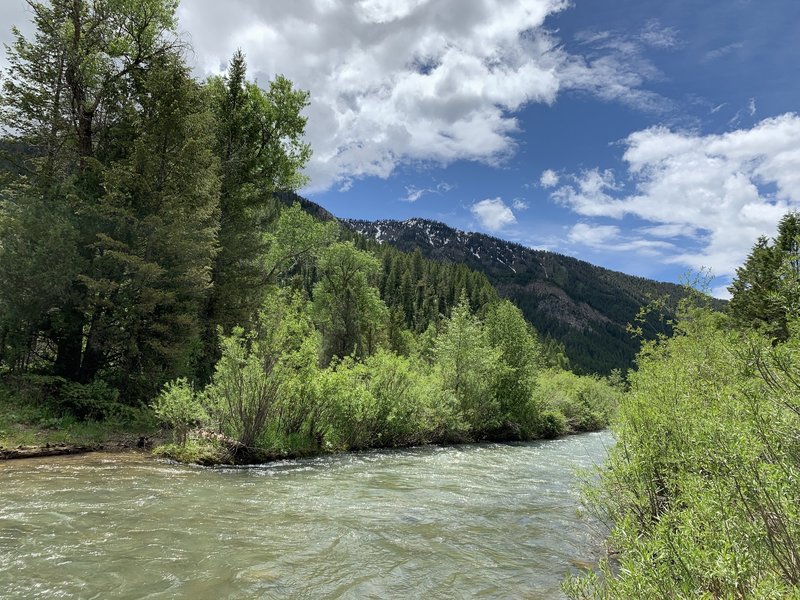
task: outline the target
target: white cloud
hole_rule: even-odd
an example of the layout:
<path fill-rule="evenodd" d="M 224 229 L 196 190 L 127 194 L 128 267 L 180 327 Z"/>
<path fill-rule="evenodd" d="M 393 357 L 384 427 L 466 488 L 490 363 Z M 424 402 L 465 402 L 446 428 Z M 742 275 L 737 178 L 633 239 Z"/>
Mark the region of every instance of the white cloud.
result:
<path fill-rule="evenodd" d="M 595 250 L 611 252 L 635 252 L 640 255 L 651 256 L 661 255 L 664 251 L 673 250 L 674 246 L 670 243 L 658 240 L 652 240 L 622 235 L 620 227 L 612 225 L 597 225 L 581 222 L 573 226 L 568 233 L 568 238 L 570 242 L 587 246 Z"/>
<path fill-rule="evenodd" d="M 529 204 L 521 198 L 515 198 L 512 203 L 513 209 L 518 211 L 525 210 L 529 208 Z"/>
<path fill-rule="evenodd" d="M 646 44 L 655 48 L 664 49 L 672 48 L 679 45 L 677 30 L 671 27 L 663 27 L 658 20 L 654 19 L 647 22 L 647 23 L 639 35 L 640 40 Z"/>
<path fill-rule="evenodd" d="M 454 186 L 446 182 L 442 182 L 433 187 L 429 187 L 423 188 L 412 185 L 410 186 L 405 186 L 406 192 L 406 196 L 401 199 L 404 201 L 411 202 L 415 202 L 421 198 L 424 194 L 443 194 L 448 192 L 454 188 Z"/>
<path fill-rule="evenodd" d="M 509 207 L 498 197 L 493 199 L 484 199 L 472 205 L 470 210 L 478 219 L 483 227 L 491 231 L 497 231 L 508 225 L 516 223 L 516 218 L 511 208 Z"/>
<path fill-rule="evenodd" d="M 264 84 L 277 73 L 283 73 L 300 88 L 311 90 L 307 138 L 315 152 L 307 170 L 313 189 L 326 189 L 341 179 L 368 176 L 388 177 L 399 164 L 422 161 L 446 164 L 463 159 L 495 164 L 515 152 L 518 124 L 514 114 L 527 103 L 553 103 L 562 89 L 582 90 L 608 100 L 617 100 L 644 107 L 658 105 L 659 97 L 640 88 L 654 71 L 649 63 L 612 48 L 591 48 L 591 57 L 571 56 L 545 25 L 546 18 L 567 8 L 570 0 L 380 0 L 320 0 L 301 2 L 230 0 L 223 2 L 183 0 L 179 9 L 180 24 L 189 34 L 198 75 L 221 72 L 237 46 L 246 53 L 251 72 Z"/>
<path fill-rule="evenodd" d="M 623 103 L 640 110 L 656 113 L 664 113 L 674 108 L 673 103 L 659 94 L 642 88 L 648 80 L 663 80 L 664 76 L 649 58 L 648 47 L 667 48 L 678 44 L 675 30 L 661 27 L 657 21 L 651 21 L 638 35 L 609 31 L 582 31 L 574 37 L 586 49 L 582 57 L 573 56 L 561 71 L 562 87 L 589 92 L 603 100 Z"/>
<path fill-rule="evenodd" d="M 640 228 L 638 232 L 662 240 L 642 239 L 639 243 L 649 242 L 652 248 L 668 251 L 670 245 L 663 238 L 684 237 L 696 238 L 697 251 L 673 249 L 664 256 L 663 261 L 684 265 L 696 270 L 708 266 L 716 276 L 730 277 L 742 262 L 759 235 L 774 235 L 777 222 L 788 210 L 800 208 L 800 116 L 792 113 L 764 120 L 749 129 L 741 129 L 718 135 L 702 135 L 690 132 L 674 132 L 662 127 L 656 127 L 633 133 L 625 141 L 626 178 L 633 191 L 622 185 L 613 172 L 594 169 L 570 177 L 570 184 L 561 186 L 552 194 L 553 198 L 583 216 L 621 218 L 629 214 L 653 225 Z"/>
<path fill-rule="evenodd" d="M 549 188 L 553 187 L 557 185 L 559 181 L 559 177 L 556 172 L 550 169 L 546 169 L 548 170 L 543 171 L 540 178 L 540 185 L 544 188 Z"/>
<path fill-rule="evenodd" d="M 729 54 L 737 51 L 743 48 L 744 44 L 741 42 L 736 42 L 720 47 L 711 50 L 705 53 L 701 59 L 703 62 L 707 62 L 719 59 Z"/>
<path fill-rule="evenodd" d="M 569 230 L 568 238 L 570 242 L 588 245 L 594 247 L 602 246 L 619 237 L 620 231 L 619 227 L 608 225 L 592 225 L 585 223 L 578 223 Z"/>
<path fill-rule="evenodd" d="M 415 202 L 430 190 L 426 188 L 418 188 L 414 186 L 406 186 L 406 196 L 402 199 L 408 202 Z"/>
<path fill-rule="evenodd" d="M 757 110 L 755 99 L 756 98 L 750 98 L 748 105 L 748 111 L 750 115 L 750 116 L 754 116 L 756 114 Z"/>

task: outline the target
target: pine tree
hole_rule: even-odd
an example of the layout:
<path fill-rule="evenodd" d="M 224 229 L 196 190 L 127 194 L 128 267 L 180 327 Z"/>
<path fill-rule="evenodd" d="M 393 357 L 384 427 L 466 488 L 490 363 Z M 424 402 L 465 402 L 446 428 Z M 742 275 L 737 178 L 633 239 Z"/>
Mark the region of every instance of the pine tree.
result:
<path fill-rule="evenodd" d="M 783 217 L 778 226 L 778 237 L 771 243 L 763 236 L 759 238 L 745 262 L 736 272 L 736 277 L 728 289 L 732 295 L 728 308 L 728 312 L 739 327 L 756 329 L 779 341 L 785 341 L 788 335 L 785 301 L 778 295 L 781 288 L 781 270 L 784 262 L 788 260 L 797 273 L 798 266 L 798 235 L 800 235 L 800 214 L 792 212 Z"/>
<path fill-rule="evenodd" d="M 246 61 L 243 52 L 237 51 L 232 58 L 226 75 L 208 80 L 207 89 L 217 122 L 215 151 L 220 160 L 222 177 L 220 204 L 221 213 L 219 237 L 220 250 L 216 258 L 212 277 L 213 285 L 206 316 L 207 321 L 205 369 L 207 373 L 217 356 L 216 330 L 219 325 L 227 332 L 235 325 L 247 326 L 252 323 L 266 295 L 269 275 L 263 272 L 263 256 L 269 249 L 262 232 L 276 217 L 277 212 L 273 197 L 275 191 L 294 190 L 306 181 L 301 171 L 311 154 L 309 145 L 302 141 L 306 120 L 301 113 L 308 103 L 308 93 L 293 89 L 291 82 L 281 76 L 275 77 L 266 92 L 246 79 Z"/>
<path fill-rule="evenodd" d="M 12 240 L 0 249 L 0 271 L 18 278 L 24 292 L 4 286 L 0 293 L 0 309 L 13 331 L 14 348 L 6 355 L 36 357 L 36 364 L 70 380 L 87 382 L 98 376 L 150 386 L 189 369 L 198 318 L 197 308 L 208 291 L 211 260 L 215 251 L 218 194 L 217 163 L 211 154 L 213 125 L 197 85 L 190 78 L 175 31 L 175 2 L 171 0 L 103 0 L 54 0 L 49 4 L 30 2 L 37 31 L 30 40 L 15 31 L 16 40 L 9 50 L 10 67 L 3 85 L 2 118 L 8 140 L 25 149 L 21 174 L 5 184 L 0 219 L 4 239 Z M 52 240 L 45 232 L 52 226 Z"/>

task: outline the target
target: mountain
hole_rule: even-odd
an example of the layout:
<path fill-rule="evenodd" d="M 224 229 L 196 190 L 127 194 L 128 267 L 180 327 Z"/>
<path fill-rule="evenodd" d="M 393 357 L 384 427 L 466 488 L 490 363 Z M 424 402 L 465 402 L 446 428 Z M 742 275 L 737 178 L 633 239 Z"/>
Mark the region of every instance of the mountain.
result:
<path fill-rule="evenodd" d="M 385 220 L 371 221 L 339 219 L 344 226 L 370 239 L 393 246 L 404 252 L 420 251 L 425 258 L 462 264 L 485 274 L 501 295 L 512 300 L 542 335 L 551 337 L 563 344 L 574 369 L 580 372 L 605 374 L 616 368 L 629 369 L 641 344 L 626 331 L 628 324 L 633 323 L 641 308 L 654 299 L 666 296 L 672 311 L 686 291 L 680 285 L 664 283 L 609 270 L 562 254 L 532 249 L 487 235 L 460 231 L 436 221 L 415 218 L 404 221 Z M 652 336 L 658 332 L 670 333 L 667 326 L 654 314 L 649 320 L 647 328 Z"/>

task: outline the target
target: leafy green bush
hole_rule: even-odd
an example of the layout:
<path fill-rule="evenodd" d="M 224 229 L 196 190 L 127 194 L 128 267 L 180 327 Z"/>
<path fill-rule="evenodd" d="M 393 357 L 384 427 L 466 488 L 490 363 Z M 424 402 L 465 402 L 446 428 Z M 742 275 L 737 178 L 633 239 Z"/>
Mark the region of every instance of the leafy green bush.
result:
<path fill-rule="evenodd" d="M 340 450 L 373 447 L 400 446 L 433 442 L 462 441 L 469 438 L 469 428 L 460 417 L 460 404 L 455 397 L 444 389 L 437 373 L 423 363 L 386 351 L 380 351 L 361 364 L 349 358 L 336 363 L 321 373 L 320 397 L 327 403 L 325 441 L 329 448 Z"/>
<path fill-rule="evenodd" d="M 638 358 L 639 370 L 630 376 L 631 389 L 621 402 L 615 427 L 618 443 L 611 451 L 608 466 L 601 471 L 601 483 L 589 495 L 594 512 L 607 520 L 612 529 L 609 545 L 617 550 L 617 565 L 601 564 L 601 576 L 592 575 L 572 580 L 565 588 L 572 597 L 613 599 L 681 597 L 712 598 L 800 598 L 800 437 L 800 337 L 800 323 L 789 323 L 790 338 L 774 347 L 768 337 L 734 332 L 725 316 L 695 307 L 684 307 L 674 338 L 646 346 Z"/>
<path fill-rule="evenodd" d="M 58 404 L 62 411 L 73 415 L 82 420 L 106 420 L 121 416 L 124 411 L 118 402 L 119 392 L 101 380 L 97 379 L 88 384 L 82 384 L 74 382 L 65 382 L 59 389 L 57 398 Z"/>
<path fill-rule="evenodd" d="M 534 393 L 535 402 L 545 411 L 558 412 L 566 418 L 568 429 L 572 431 L 594 431 L 607 427 L 621 396 L 620 389 L 599 378 L 590 376 L 578 376 L 566 371 L 557 371 L 549 370 L 541 373 L 538 379 L 538 385 Z"/>
<path fill-rule="evenodd" d="M 187 435 L 191 428 L 207 422 L 208 416 L 192 387 L 185 378 L 181 378 L 165 385 L 162 391 L 152 402 L 152 407 L 158 419 L 172 429 L 174 442 L 179 446 L 184 446 L 187 441 Z"/>
<path fill-rule="evenodd" d="M 319 348 L 319 336 L 311 323 L 308 304 L 298 295 L 286 290 L 280 290 L 271 295 L 266 301 L 254 331 L 246 332 L 240 327 L 233 328 L 232 334 L 221 338 L 222 355 L 216 366 L 212 383 L 204 390 L 204 397 L 212 417 L 226 434 L 234 438 L 245 448 L 255 448 L 273 421 L 282 421 L 288 434 L 290 428 L 304 425 L 300 415 L 287 398 L 300 391 L 307 400 L 315 396 L 310 380 L 315 372 L 314 365 Z"/>
<path fill-rule="evenodd" d="M 548 409 L 542 412 L 539 417 L 538 426 L 538 431 L 540 436 L 547 439 L 555 438 L 566 434 L 569 430 L 567 418 L 562 413 L 557 410 Z"/>

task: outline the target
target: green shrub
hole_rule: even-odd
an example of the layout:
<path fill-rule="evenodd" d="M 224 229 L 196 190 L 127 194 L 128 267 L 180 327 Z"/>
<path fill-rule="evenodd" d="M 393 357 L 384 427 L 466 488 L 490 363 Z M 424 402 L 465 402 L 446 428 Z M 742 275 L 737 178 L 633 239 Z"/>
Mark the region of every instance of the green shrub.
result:
<path fill-rule="evenodd" d="M 173 382 L 167 383 L 160 394 L 152 401 L 152 407 L 158 419 L 172 429 L 174 442 L 179 446 L 184 446 L 187 441 L 187 435 L 191 428 L 207 422 L 208 416 L 191 386 L 184 377 Z"/>
<path fill-rule="evenodd" d="M 601 482 L 589 495 L 592 509 L 612 526 L 609 545 L 617 551 L 615 566 L 601 564 L 601 575 L 572 580 L 565 589 L 574 598 L 800 598 L 800 439 L 800 339 L 791 335 L 787 342 L 773 345 L 767 337 L 733 332 L 725 316 L 702 309 L 685 307 L 674 338 L 646 346 L 638 358 L 639 370 L 630 376 L 631 388 L 621 402 L 614 426 L 618 440 L 601 475 Z"/>
<path fill-rule="evenodd" d="M 538 432 L 541 437 L 548 439 L 559 437 L 567 433 L 569 429 L 567 419 L 562 413 L 557 410 L 548 409 L 542 412 L 539 417 L 538 428 Z"/>
<path fill-rule="evenodd" d="M 621 396 L 621 390 L 600 378 L 589 376 L 578 376 L 566 371 L 547 371 L 540 374 L 534 395 L 535 403 L 541 406 L 542 410 L 560 412 L 567 420 L 568 429 L 574 431 L 594 431 L 607 427 Z"/>
<path fill-rule="evenodd" d="M 82 384 L 74 382 L 64 382 L 57 393 L 57 399 L 58 405 L 62 412 L 69 413 L 82 420 L 104 420 L 121 417 L 124 412 L 118 401 L 118 391 L 101 380 L 97 379 L 88 384 Z"/>

